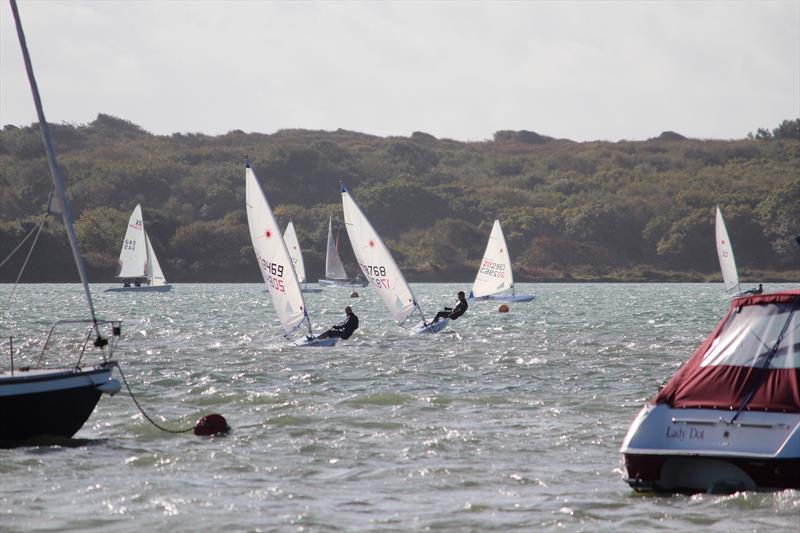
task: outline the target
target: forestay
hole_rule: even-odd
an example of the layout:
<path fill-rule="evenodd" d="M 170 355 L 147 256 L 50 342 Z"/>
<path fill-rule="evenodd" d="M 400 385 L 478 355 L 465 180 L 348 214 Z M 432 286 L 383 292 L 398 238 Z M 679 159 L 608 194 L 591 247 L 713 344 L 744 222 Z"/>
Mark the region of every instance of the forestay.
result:
<path fill-rule="evenodd" d="M 142 278 L 147 277 L 147 247 L 141 207 L 138 203 L 129 219 L 127 228 L 119 258 L 119 265 L 120 269 L 117 277 L 122 278 Z"/>
<path fill-rule="evenodd" d="M 716 207 L 716 222 L 715 227 L 717 252 L 724 282 L 727 291 L 734 291 L 738 292 L 739 280 L 731 243 L 726 228 L 720 209 Z"/>
<path fill-rule="evenodd" d="M 483 258 L 472 289 L 472 296 L 477 298 L 491 295 L 508 290 L 513 289 L 513 277 L 510 257 L 504 236 L 499 220 L 495 220 Z"/>
<path fill-rule="evenodd" d="M 306 317 L 305 304 L 289 253 L 280 232 L 272 211 L 248 161 L 246 165 L 246 202 L 248 222 L 252 242 L 258 263 L 277 315 L 286 334 L 292 333 Z"/>
<path fill-rule="evenodd" d="M 330 279 L 339 280 L 347 279 L 347 275 L 338 253 L 338 240 L 335 240 L 332 233 L 332 217 L 329 217 L 329 224 L 326 257 L 326 278 Z"/>
<path fill-rule="evenodd" d="M 414 295 L 385 245 L 368 220 L 353 200 L 346 188 L 342 186 L 342 199 L 345 224 L 355 256 L 364 275 L 370 284 L 380 296 L 390 313 L 401 326 L 418 307 Z"/>
<path fill-rule="evenodd" d="M 294 227 L 293 222 L 289 221 L 284 234 L 284 240 L 290 256 L 299 283 L 306 283 L 306 277 L 302 253 Z"/>

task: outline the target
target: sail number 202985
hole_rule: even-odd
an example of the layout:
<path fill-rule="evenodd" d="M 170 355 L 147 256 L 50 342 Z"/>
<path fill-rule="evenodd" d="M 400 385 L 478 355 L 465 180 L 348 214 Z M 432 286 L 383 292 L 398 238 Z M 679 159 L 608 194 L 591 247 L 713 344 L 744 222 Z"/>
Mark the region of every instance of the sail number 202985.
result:
<path fill-rule="evenodd" d="M 501 278 L 505 278 L 505 265 L 502 263 L 498 263 L 490 260 L 484 259 L 482 262 L 479 272 L 482 274 L 492 277 Z"/>

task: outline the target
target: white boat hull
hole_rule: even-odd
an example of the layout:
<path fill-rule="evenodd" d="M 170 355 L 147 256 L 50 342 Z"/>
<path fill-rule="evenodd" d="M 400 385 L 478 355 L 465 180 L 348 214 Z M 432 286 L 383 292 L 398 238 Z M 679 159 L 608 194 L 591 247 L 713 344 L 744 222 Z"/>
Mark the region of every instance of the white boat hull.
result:
<path fill-rule="evenodd" d="M 324 339 L 304 337 L 294 341 L 293 344 L 299 347 L 330 347 L 334 346 L 337 342 L 339 338 L 331 337 Z"/>
<path fill-rule="evenodd" d="M 362 288 L 367 286 L 367 283 L 365 281 L 357 280 L 341 280 L 323 279 L 319 279 L 318 284 L 323 287 L 334 287 L 357 288 Z"/>
<path fill-rule="evenodd" d="M 422 323 L 417 326 L 412 330 L 412 334 L 416 335 L 432 333 L 437 333 L 446 328 L 450 321 L 450 319 L 445 318 L 438 321 L 427 324 Z"/>
<path fill-rule="evenodd" d="M 145 285 L 137 287 L 136 286 L 126 287 L 116 287 L 107 289 L 103 292 L 168 292 L 172 290 L 172 285 L 168 284 L 164 285 L 153 286 Z"/>
<path fill-rule="evenodd" d="M 305 294 L 310 294 L 320 293 L 322 292 L 322 288 L 301 287 L 301 292 Z"/>
<path fill-rule="evenodd" d="M 534 294 L 523 294 L 517 295 L 505 294 L 507 295 L 499 294 L 491 295 L 471 298 L 475 301 L 494 301 L 508 303 L 517 303 L 533 301 L 536 297 Z"/>
<path fill-rule="evenodd" d="M 674 409 L 664 404 L 645 406 L 637 416 L 630 428 L 621 448 L 628 473 L 627 481 L 634 489 L 670 492 L 731 492 L 741 490 L 775 490 L 787 488 L 800 489 L 800 413 L 744 411 L 734 420 L 735 411 L 724 411 L 712 409 Z"/>

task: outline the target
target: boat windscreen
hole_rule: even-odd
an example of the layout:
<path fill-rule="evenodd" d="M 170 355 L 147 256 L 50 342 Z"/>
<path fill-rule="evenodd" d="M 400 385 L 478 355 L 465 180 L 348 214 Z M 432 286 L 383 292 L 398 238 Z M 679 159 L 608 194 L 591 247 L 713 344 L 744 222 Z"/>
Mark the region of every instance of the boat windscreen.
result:
<path fill-rule="evenodd" d="M 800 312 L 793 303 L 772 303 L 768 304 L 745 306 L 730 314 L 727 320 L 703 357 L 701 367 L 726 365 L 726 366 L 763 367 L 774 347 L 781 340 L 773 357 L 769 361 L 768 368 L 780 368 L 795 369 L 800 368 Z"/>

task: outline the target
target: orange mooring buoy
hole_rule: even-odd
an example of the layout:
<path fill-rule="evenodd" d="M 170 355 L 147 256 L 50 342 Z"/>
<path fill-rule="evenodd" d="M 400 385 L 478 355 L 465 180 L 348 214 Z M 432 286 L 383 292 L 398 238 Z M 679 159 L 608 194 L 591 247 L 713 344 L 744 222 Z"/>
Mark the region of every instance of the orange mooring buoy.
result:
<path fill-rule="evenodd" d="M 506 304 L 501 304 L 498 308 L 498 312 L 502 313 L 506 313 L 509 312 L 509 306 Z"/>
<path fill-rule="evenodd" d="M 231 429 L 226 420 L 222 415 L 214 413 L 205 416 L 199 419 L 195 425 L 194 430 L 194 434 L 200 436 L 208 436 L 226 433 Z"/>

